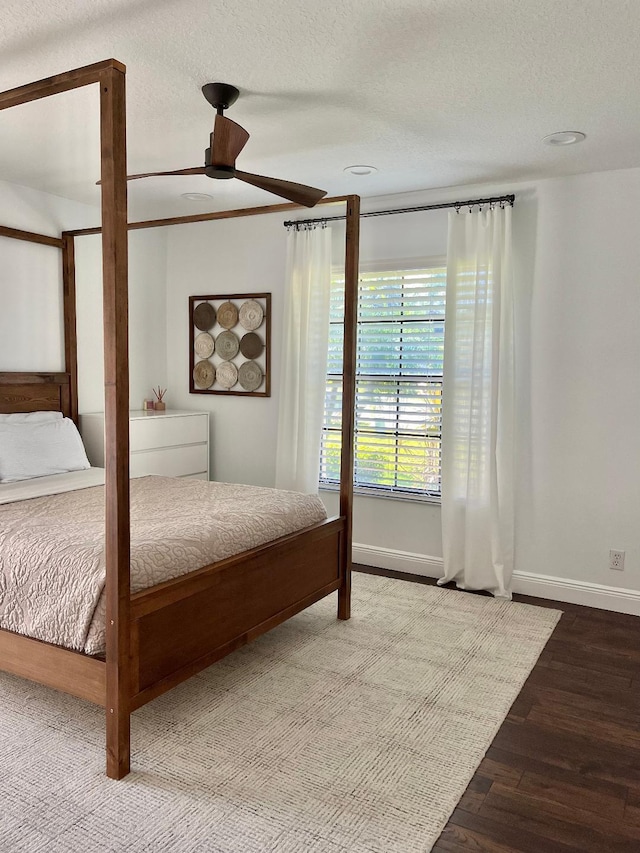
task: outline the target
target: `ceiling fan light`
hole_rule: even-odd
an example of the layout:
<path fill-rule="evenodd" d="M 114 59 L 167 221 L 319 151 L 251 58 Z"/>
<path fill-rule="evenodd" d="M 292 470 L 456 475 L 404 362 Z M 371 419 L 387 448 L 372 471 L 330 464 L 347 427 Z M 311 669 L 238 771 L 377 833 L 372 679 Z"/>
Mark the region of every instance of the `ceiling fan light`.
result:
<path fill-rule="evenodd" d="M 181 194 L 180 197 L 186 200 L 191 201 L 205 201 L 213 199 L 213 195 L 207 193 L 197 192 L 187 192 Z"/>
<path fill-rule="evenodd" d="M 357 176 L 365 176 L 376 173 L 378 170 L 376 167 L 368 165 L 352 165 L 352 166 L 345 167 L 343 171 Z"/>
<path fill-rule="evenodd" d="M 561 131 L 546 136 L 541 140 L 546 144 L 551 146 L 560 147 L 575 144 L 584 140 L 587 136 L 583 133 L 578 131 Z"/>

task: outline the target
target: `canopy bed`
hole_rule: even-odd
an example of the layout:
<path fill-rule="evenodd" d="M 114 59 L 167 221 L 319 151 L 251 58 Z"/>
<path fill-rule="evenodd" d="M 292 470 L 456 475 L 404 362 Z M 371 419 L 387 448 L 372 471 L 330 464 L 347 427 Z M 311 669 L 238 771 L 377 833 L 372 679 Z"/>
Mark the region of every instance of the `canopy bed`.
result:
<path fill-rule="evenodd" d="M 0 630 L 0 669 L 105 706 L 107 775 L 120 780 L 130 769 L 130 712 L 332 592 L 338 591 L 338 619 L 350 618 L 353 433 L 355 382 L 355 305 L 358 269 L 359 197 L 351 196 L 324 199 L 320 204 L 346 204 L 345 321 L 340 504 L 339 516 L 312 523 L 273 540 L 131 593 L 131 518 L 130 514 L 127 230 L 277 212 L 299 208 L 296 203 L 132 223 L 127 223 L 125 125 L 125 68 L 119 61 L 108 60 L 0 94 L 0 110 L 98 82 L 101 111 L 102 228 L 69 231 L 56 238 L 0 226 L 0 237 L 43 243 L 62 252 L 66 370 L 56 373 L 0 373 L 0 413 L 58 411 L 78 423 L 74 241 L 85 234 L 102 233 L 105 385 L 104 588 L 106 651 L 104 659 L 5 629 Z"/>

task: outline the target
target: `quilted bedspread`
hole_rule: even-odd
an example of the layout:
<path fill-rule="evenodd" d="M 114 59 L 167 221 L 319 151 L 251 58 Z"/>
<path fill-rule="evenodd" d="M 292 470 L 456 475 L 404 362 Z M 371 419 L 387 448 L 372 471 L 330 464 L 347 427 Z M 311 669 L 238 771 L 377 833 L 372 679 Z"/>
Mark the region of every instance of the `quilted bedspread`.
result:
<path fill-rule="evenodd" d="M 104 612 L 105 561 L 104 556 L 104 486 L 94 487 L 0 505 L 0 627 L 92 655 L 105 651 Z M 149 477 L 131 480 L 131 590 L 135 592 L 309 526 L 326 518 L 325 506 L 315 496 L 251 486 L 226 484 L 179 478 Z"/>

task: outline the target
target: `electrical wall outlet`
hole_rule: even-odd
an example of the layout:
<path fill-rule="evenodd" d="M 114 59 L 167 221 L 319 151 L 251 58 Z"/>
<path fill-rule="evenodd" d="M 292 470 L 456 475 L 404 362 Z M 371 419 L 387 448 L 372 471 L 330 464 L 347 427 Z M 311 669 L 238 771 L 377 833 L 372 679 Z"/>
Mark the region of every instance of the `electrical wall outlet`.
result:
<path fill-rule="evenodd" d="M 609 555 L 609 567 L 611 570 L 624 571 L 624 567 L 625 551 L 617 550 L 610 550 Z"/>

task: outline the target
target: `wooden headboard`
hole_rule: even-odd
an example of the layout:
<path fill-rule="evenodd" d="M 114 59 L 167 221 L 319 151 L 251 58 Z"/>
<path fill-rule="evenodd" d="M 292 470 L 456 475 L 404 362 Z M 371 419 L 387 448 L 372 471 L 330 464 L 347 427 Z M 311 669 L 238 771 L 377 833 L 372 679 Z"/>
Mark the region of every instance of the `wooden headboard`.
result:
<path fill-rule="evenodd" d="M 70 373 L 40 373 L 0 372 L 0 413 L 7 413 L 41 411 L 62 411 L 65 416 L 71 417 Z"/>

